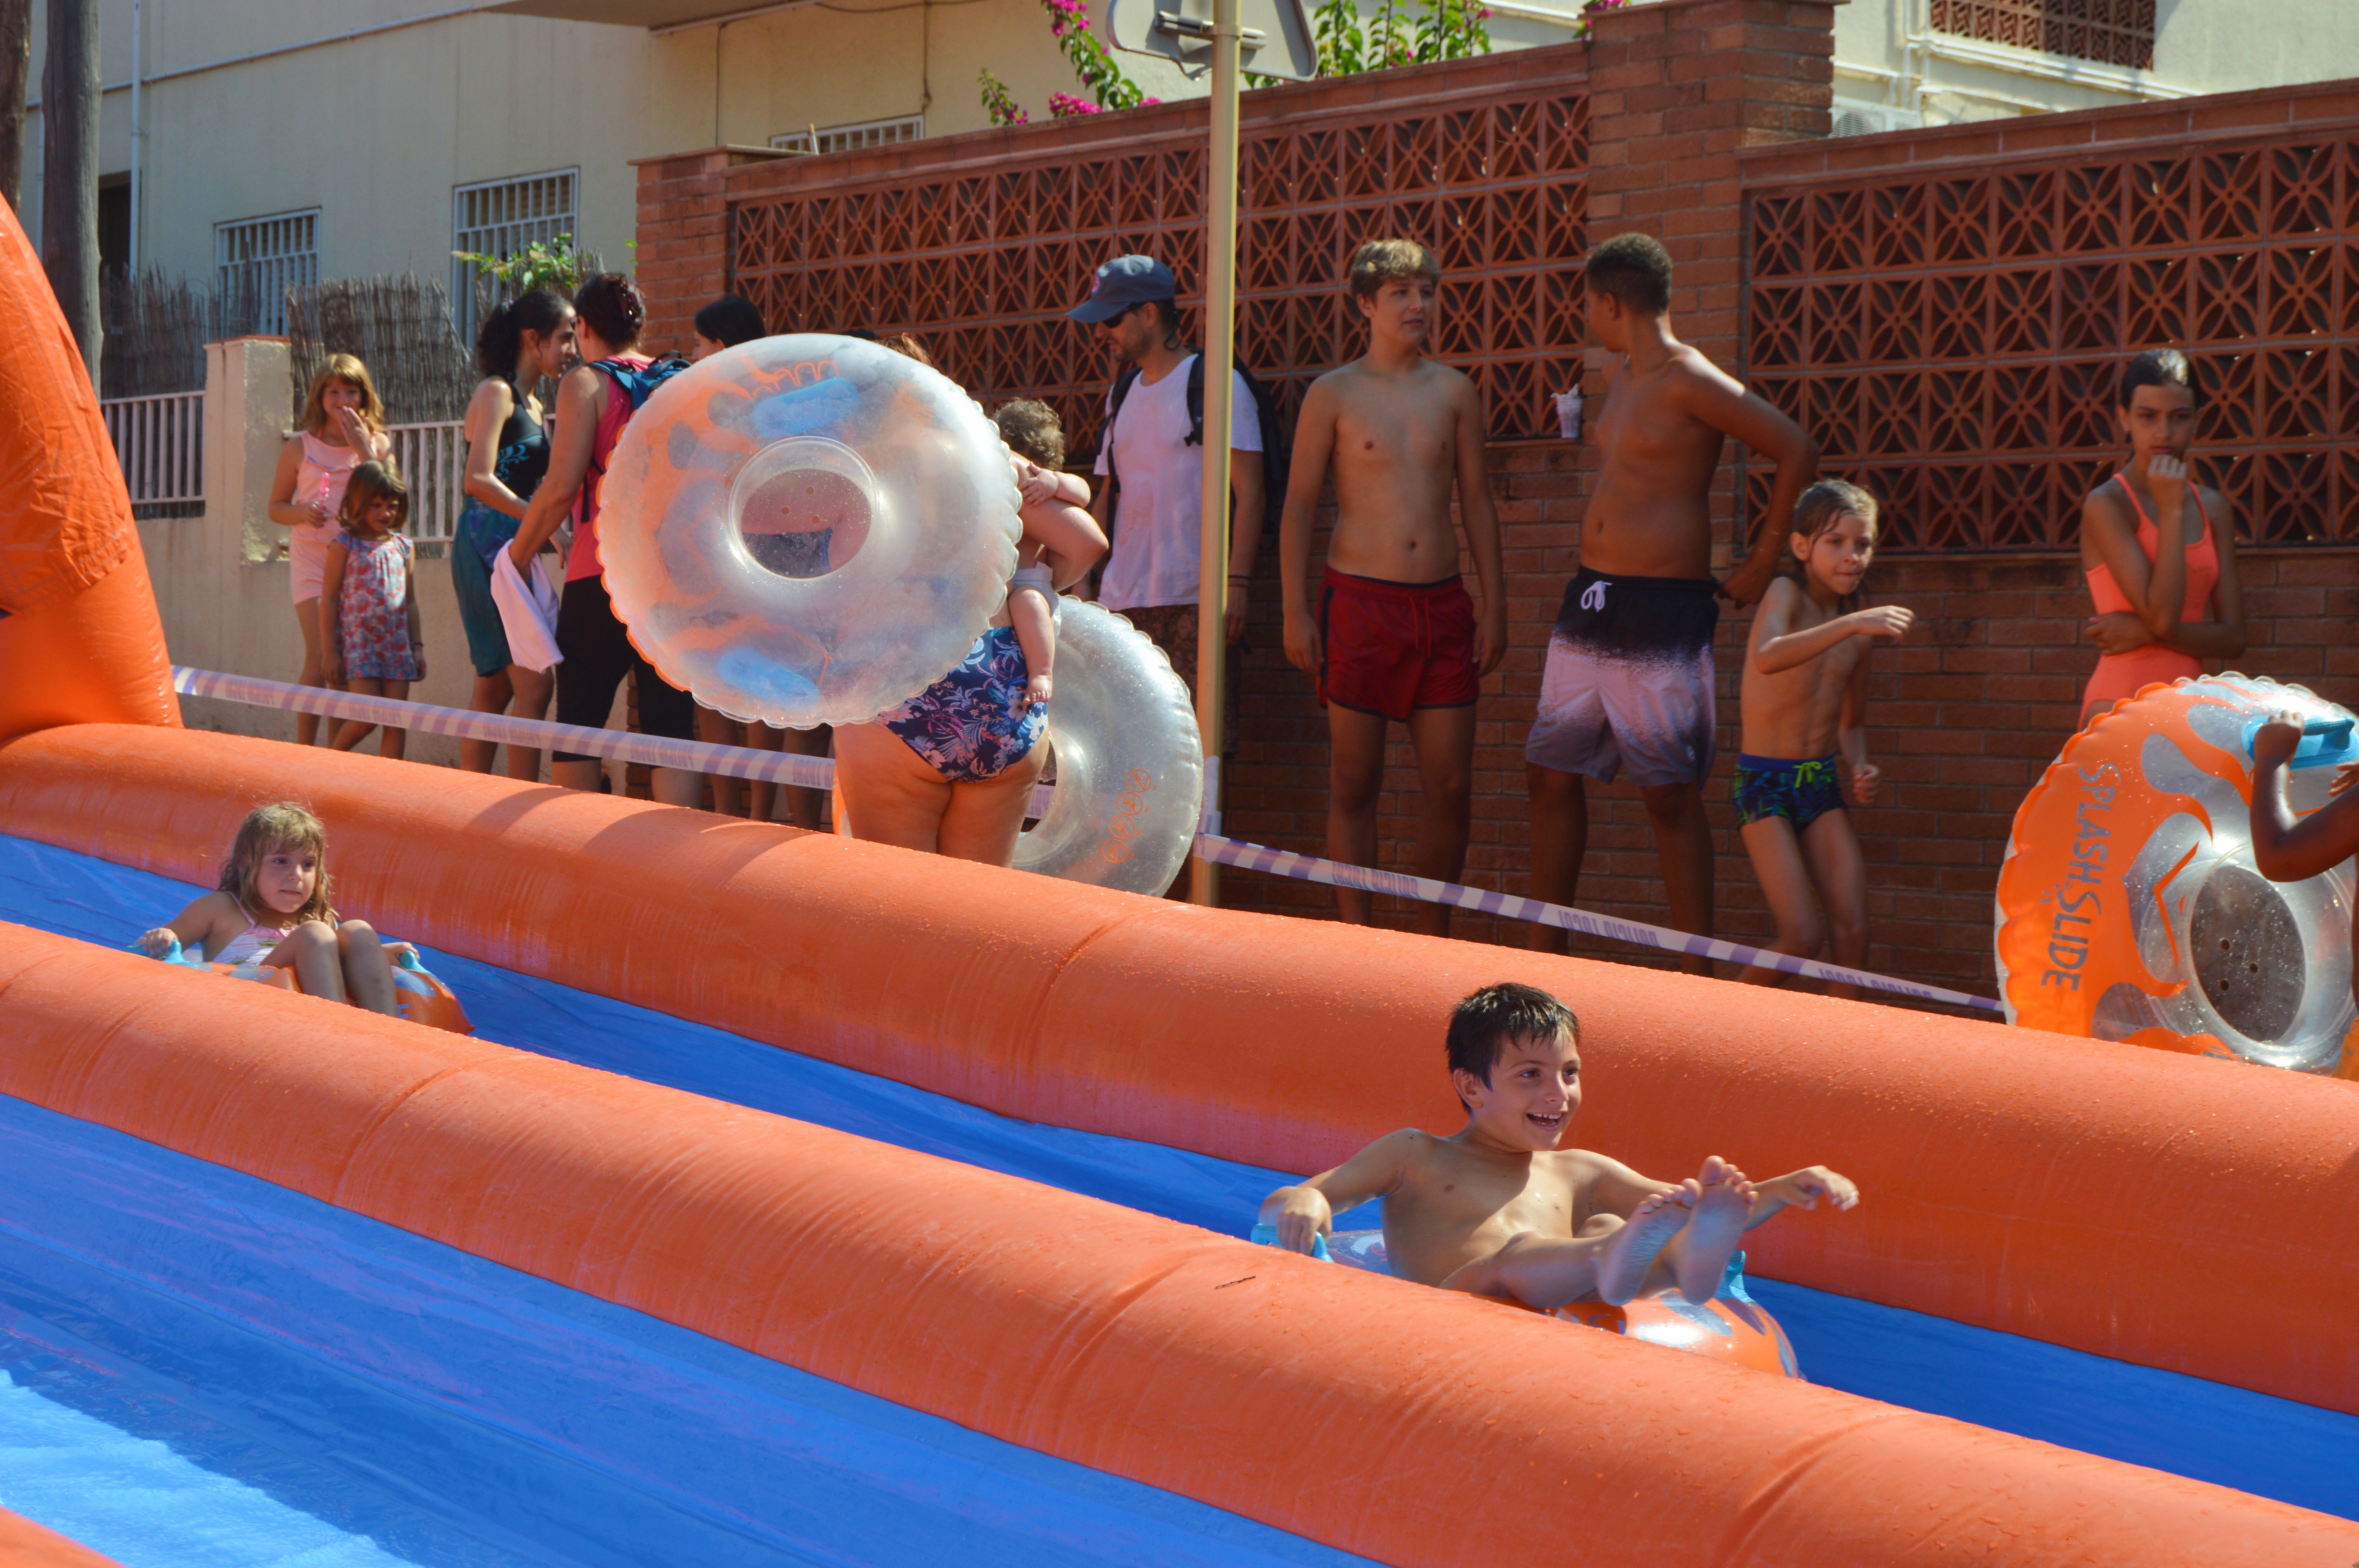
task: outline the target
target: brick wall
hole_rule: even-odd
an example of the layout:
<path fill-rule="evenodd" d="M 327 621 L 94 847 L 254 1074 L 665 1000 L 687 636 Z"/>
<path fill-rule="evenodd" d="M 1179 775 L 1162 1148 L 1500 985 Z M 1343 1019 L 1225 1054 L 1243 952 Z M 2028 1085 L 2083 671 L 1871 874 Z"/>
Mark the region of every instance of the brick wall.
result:
<path fill-rule="evenodd" d="M 1722 363 L 1743 368 L 1749 347 L 1748 191 L 1757 187 L 1951 159 L 2031 157 L 2127 137 L 2255 133 L 2350 113 L 2347 85 L 1826 143 L 1832 59 L 1831 5 L 1815 0 L 1668 0 L 1593 16 L 1593 44 L 1252 94 L 1246 128 L 1363 105 L 1430 117 L 1430 101 L 1528 85 L 1537 73 L 1585 73 L 1588 120 L 1587 234 L 1646 229 L 1665 238 L 1680 265 L 1675 328 Z M 1886 803 L 1858 814 L 1871 885 L 1872 968 L 1988 994 L 1992 892 L 2015 806 L 2069 735 L 2094 652 L 2080 636 L 2088 606 L 2065 522 L 2040 538 L 2043 553 L 1889 555 L 1870 578 L 1873 594 L 1919 610 L 1921 630 L 1907 645 L 1879 653 L 1871 688 L 1870 747 L 1889 782 Z M 734 205 L 769 203 L 799 184 L 848 192 L 973 178 L 1051 154 L 1077 158 L 1157 156 L 1201 133 L 1201 104 L 1180 105 L 779 166 L 724 148 L 642 165 L 640 269 L 658 346 L 684 344 L 692 309 L 730 282 Z M 1512 649 L 1478 708 L 1474 827 L 1468 881 L 1524 892 L 1527 830 L 1521 746 L 1537 696 L 1548 629 L 1575 562 L 1591 453 L 1557 439 L 1521 439 L 1491 448 L 1493 484 L 1506 534 Z M 1226 798 L 1230 831 L 1263 843 L 1316 851 L 1323 838 L 1328 745 L 1308 679 L 1283 660 L 1273 551 L 1256 577 L 1241 681 L 1243 723 Z M 2336 701 L 2359 701 L 2359 660 L 2340 637 L 2359 600 L 2359 550 L 2272 546 L 2244 554 L 2253 645 L 2241 668 L 2308 683 Z M 1666 918 L 1650 837 L 1632 790 L 1596 788 L 1582 905 L 1644 921 Z M 1767 920 L 1734 829 L 1725 760 L 1705 798 L 1719 842 L 1721 932 L 1741 941 L 1768 935 Z M 1416 825 L 1414 759 L 1397 740 L 1382 807 L 1380 863 L 1406 870 Z M 1227 903 L 1310 914 L 1332 907 L 1327 889 L 1233 871 L 1224 881 Z M 1719 640 L 1723 752 L 1735 752 L 1735 679 L 1748 618 L 1728 614 Z M 1716 491 L 1731 556 L 1743 475 L 1734 457 Z M 1543 264 L 1568 269 L 1582 213 L 1564 212 Z M 1512 943 L 1522 934 L 1484 918 L 1460 916 L 1462 936 Z M 1016 395 L 1004 354 L 986 391 Z M 1405 910 L 1379 900 L 1379 919 L 1406 925 Z M 1348 330 L 1334 343 L 1337 358 L 1361 351 Z"/>

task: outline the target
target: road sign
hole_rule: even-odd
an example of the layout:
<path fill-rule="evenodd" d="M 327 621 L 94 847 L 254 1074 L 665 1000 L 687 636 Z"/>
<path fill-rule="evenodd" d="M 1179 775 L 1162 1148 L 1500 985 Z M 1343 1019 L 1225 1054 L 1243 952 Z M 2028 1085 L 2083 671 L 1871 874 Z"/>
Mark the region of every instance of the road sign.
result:
<path fill-rule="evenodd" d="M 1106 0 L 1107 34 L 1114 48 L 1125 51 L 1158 55 L 1178 61 L 1190 77 L 1209 70 L 1212 59 L 1213 0 Z M 1241 69 L 1252 74 L 1294 80 L 1308 80 L 1317 75 L 1318 59 L 1314 35 L 1302 0 L 1239 0 Z"/>

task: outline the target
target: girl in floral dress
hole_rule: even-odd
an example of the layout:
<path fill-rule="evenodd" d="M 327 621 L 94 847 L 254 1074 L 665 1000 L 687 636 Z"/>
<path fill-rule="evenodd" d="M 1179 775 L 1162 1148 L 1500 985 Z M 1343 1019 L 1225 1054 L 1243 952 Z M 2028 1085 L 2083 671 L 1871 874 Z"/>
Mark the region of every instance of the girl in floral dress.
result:
<path fill-rule="evenodd" d="M 414 546 L 397 532 L 408 521 L 408 492 L 389 464 L 371 460 L 354 467 L 344 492 L 340 520 L 344 529 L 330 545 L 320 601 L 324 663 L 328 680 L 355 694 L 406 699 L 410 683 L 426 675 L 418 603 L 413 589 Z M 338 727 L 332 744 L 338 750 L 353 750 L 375 725 L 348 719 Z M 398 759 L 404 754 L 406 730 L 386 727 L 379 754 Z"/>

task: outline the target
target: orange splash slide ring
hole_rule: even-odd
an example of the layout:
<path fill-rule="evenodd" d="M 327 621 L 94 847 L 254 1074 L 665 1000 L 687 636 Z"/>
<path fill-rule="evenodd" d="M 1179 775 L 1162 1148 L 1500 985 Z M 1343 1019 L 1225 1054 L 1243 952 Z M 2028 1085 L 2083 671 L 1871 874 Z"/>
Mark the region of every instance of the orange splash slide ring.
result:
<path fill-rule="evenodd" d="M 2295 708 L 2347 752 L 2353 715 L 2301 687 L 2231 673 L 2148 687 L 2075 736 L 2019 806 L 1997 887 L 1995 946 L 2002 997 L 2010 1022 L 2060 1033 L 2226 1057 L 2310 1073 L 2336 1073 L 2354 1023 L 2352 933 L 2353 878 L 2348 864 L 2299 884 L 2270 884 L 2255 865 L 2248 832 L 2252 731 L 2273 712 Z M 2324 805 L 2332 769 L 2301 764 L 2333 760 L 2313 743 L 2292 773 L 2291 796 L 2298 812 Z"/>

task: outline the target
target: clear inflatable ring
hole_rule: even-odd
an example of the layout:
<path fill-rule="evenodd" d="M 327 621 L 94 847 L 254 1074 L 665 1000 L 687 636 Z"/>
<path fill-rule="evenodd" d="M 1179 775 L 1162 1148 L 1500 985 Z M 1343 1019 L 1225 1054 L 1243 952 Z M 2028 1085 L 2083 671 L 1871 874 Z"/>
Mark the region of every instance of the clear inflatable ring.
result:
<path fill-rule="evenodd" d="M 669 682 L 732 718 L 794 728 L 864 721 L 912 697 L 959 663 L 1000 605 L 1016 562 L 1019 500 L 1007 454 L 995 428 L 962 388 L 934 371 L 873 343 L 824 334 L 770 337 L 720 352 L 665 382 L 626 427 L 603 478 L 598 543 L 612 602 L 636 645 Z"/>
<path fill-rule="evenodd" d="M 2343 1044 L 2353 1027 L 2353 879 L 2348 862 L 2304 882 L 2274 885 L 2258 873 L 2248 839 L 2252 735 L 2271 714 L 2290 708 L 2305 715 L 2307 735 L 2289 774 L 2289 799 L 2297 813 L 2324 806 L 2338 761 L 2359 759 L 2351 713 L 2298 687 L 2232 674 L 2148 687 L 2074 737 L 2019 807 L 1998 883 L 1996 951 L 2002 998 L 2011 1022 L 2072 1034 L 2222 1056 L 2310 1073 L 2354 1075 Z"/>
<path fill-rule="evenodd" d="M 1201 811 L 1203 775 L 1201 737 L 1187 688 L 1161 650 L 1124 618 L 1093 603 L 1061 598 L 1058 602 L 1054 688 L 1045 741 L 1051 749 L 1055 784 L 1049 810 L 1019 841 L 1013 864 L 1019 869 L 1157 897 L 1166 892 L 1190 854 Z"/>

